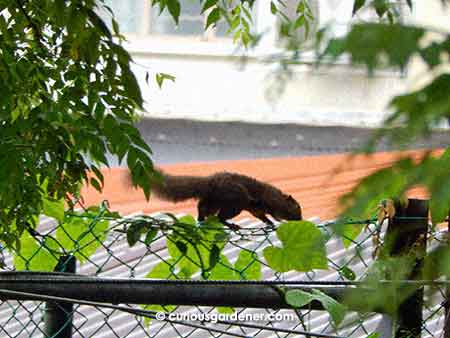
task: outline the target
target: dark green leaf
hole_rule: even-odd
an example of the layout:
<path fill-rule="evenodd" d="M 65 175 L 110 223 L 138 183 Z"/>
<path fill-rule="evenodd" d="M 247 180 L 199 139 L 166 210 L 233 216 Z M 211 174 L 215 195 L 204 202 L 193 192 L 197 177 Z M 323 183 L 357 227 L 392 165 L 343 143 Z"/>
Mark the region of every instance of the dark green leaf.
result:
<path fill-rule="evenodd" d="M 366 0 L 354 0 L 354 4 L 353 8 L 352 13 L 354 16 L 365 4 Z"/>
<path fill-rule="evenodd" d="M 146 245 L 150 245 L 156 236 L 158 232 L 159 231 L 155 228 L 151 228 L 148 232 L 145 238 L 144 242 Z"/>
<path fill-rule="evenodd" d="M 175 241 L 175 244 L 178 249 L 181 253 L 182 255 L 186 255 L 186 254 L 188 250 L 187 245 L 185 243 L 181 241 L 177 241 L 176 243 Z"/>
<path fill-rule="evenodd" d="M 130 247 L 134 246 L 139 240 L 141 235 L 141 227 L 134 224 L 127 229 L 127 241 Z"/>
<path fill-rule="evenodd" d="M 221 251 L 219 247 L 218 246 L 214 244 L 211 249 L 209 257 L 209 269 L 211 269 L 215 267 L 219 260 Z"/>
<path fill-rule="evenodd" d="M 274 2 L 272 1 L 271 0 L 270 5 L 271 13 L 275 15 L 278 11 L 278 10 Z"/>
<path fill-rule="evenodd" d="M 90 180 L 90 184 L 99 192 L 103 191 L 102 190 L 102 187 L 100 183 L 95 178 L 91 178 Z"/>
<path fill-rule="evenodd" d="M 169 12 L 177 25 L 178 25 L 179 21 L 179 18 L 181 9 L 180 4 L 178 0 L 167 0 L 167 7 L 169 11 Z"/>
<path fill-rule="evenodd" d="M 201 14 L 202 14 L 210 8 L 217 5 L 218 0 L 206 0 L 204 4 L 203 5 L 201 12 Z"/>
<path fill-rule="evenodd" d="M 356 275 L 354 271 L 347 266 L 344 266 L 338 270 L 339 274 L 345 278 L 349 280 L 353 281 L 356 279 Z"/>
<path fill-rule="evenodd" d="M 212 25 L 214 25 L 219 21 L 221 17 L 221 13 L 219 8 L 214 8 L 209 14 L 207 18 L 206 27 L 205 25 L 205 30 Z"/>

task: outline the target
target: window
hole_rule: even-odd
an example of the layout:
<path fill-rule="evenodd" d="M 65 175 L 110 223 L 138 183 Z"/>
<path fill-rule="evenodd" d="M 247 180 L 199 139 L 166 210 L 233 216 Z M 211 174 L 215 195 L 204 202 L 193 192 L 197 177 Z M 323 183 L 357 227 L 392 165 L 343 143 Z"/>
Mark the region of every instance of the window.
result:
<path fill-rule="evenodd" d="M 204 31 L 206 16 L 200 14 L 201 10 L 201 4 L 195 0 L 187 0 L 182 3 L 178 26 L 176 26 L 172 18 L 166 8 L 160 15 L 158 6 L 152 7 L 150 0 L 106 0 L 105 2 L 113 11 L 120 26 L 122 32 L 126 34 L 143 35 L 155 35 L 195 37 L 206 39 L 217 37 L 224 37 L 226 31 L 225 24 L 219 24 L 216 28 L 210 29 L 206 32 Z"/>

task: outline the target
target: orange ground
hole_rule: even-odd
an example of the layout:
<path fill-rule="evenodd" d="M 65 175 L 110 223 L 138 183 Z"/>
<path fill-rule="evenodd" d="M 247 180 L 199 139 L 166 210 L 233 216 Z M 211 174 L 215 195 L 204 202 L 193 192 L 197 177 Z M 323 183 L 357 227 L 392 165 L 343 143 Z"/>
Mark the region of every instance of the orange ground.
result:
<path fill-rule="evenodd" d="M 252 160 L 222 161 L 199 163 L 190 163 L 161 166 L 166 172 L 174 174 L 197 175 L 206 175 L 220 171 L 230 171 L 242 173 L 270 183 L 295 197 L 302 206 L 304 218 L 318 217 L 322 220 L 327 220 L 336 217 L 338 212 L 338 198 L 348 191 L 362 178 L 375 170 L 387 166 L 400 156 L 400 153 L 378 153 L 369 157 L 360 156 L 351 158 L 346 154 Z M 91 187 L 85 187 L 82 193 L 86 205 L 95 204 L 108 199 L 112 210 L 116 210 L 124 214 L 141 211 L 147 213 L 162 211 L 177 213 L 184 212 L 196 215 L 196 203 L 192 200 L 176 204 L 158 200 L 152 197 L 148 203 L 142 192 L 129 187 L 125 179 L 126 172 L 124 168 L 104 169 L 105 181 L 104 191 L 101 195 Z M 411 197 L 424 197 L 424 193 L 418 190 L 411 192 Z M 423 152 L 407 152 L 415 157 L 420 157 Z"/>

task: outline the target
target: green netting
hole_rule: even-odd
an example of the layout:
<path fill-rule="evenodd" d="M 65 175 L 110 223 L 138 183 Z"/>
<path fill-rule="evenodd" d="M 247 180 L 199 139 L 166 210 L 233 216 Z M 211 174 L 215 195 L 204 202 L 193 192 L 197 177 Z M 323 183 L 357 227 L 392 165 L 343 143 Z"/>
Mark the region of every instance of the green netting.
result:
<path fill-rule="evenodd" d="M 75 255 L 77 262 L 76 273 L 90 276 L 136 278 L 148 277 L 174 279 L 219 279 L 226 284 L 228 279 L 288 282 L 292 281 L 331 282 L 335 285 L 347 285 L 349 281 L 362 278 L 373 261 L 374 246 L 382 242 L 384 228 L 375 224 L 374 220 L 346 222 L 345 240 L 335 234 L 337 223 L 318 224 L 318 228 L 327 238 L 326 248 L 328 270 L 315 269 L 309 272 L 276 272 L 269 267 L 263 252 L 267 247 L 280 245 L 275 229 L 247 219 L 240 223 L 243 229 L 236 233 L 213 222 L 205 225 L 201 235 L 192 235 L 192 229 L 199 226 L 189 218 L 177 218 L 177 224 L 173 225 L 174 215 L 134 216 L 124 220 L 101 212 L 94 215 L 84 213 L 71 215 L 71 221 L 57 225 L 52 219 L 43 219 L 37 230 L 24 233 L 20 252 L 3 249 L 4 270 L 40 270 L 53 271 L 59 260 L 58 271 L 65 271 L 64 259 Z M 119 309 L 74 304 L 72 333 L 74 337 L 229 337 L 237 336 L 254 337 L 289 337 L 298 336 L 300 331 L 312 332 L 323 336 L 366 337 L 381 329 L 382 315 L 374 313 L 366 314 L 350 312 L 337 330 L 328 312 L 309 310 L 287 310 L 244 308 L 222 309 L 207 307 L 168 306 L 162 307 L 157 304 L 143 307 L 119 304 L 133 310 L 163 311 L 167 313 L 193 313 L 214 316 L 228 312 L 242 315 L 259 313 L 272 314 L 288 314 L 292 320 L 261 320 L 253 322 L 256 327 L 247 327 L 225 323 L 209 323 L 201 320 L 188 322 L 197 327 L 153 319 L 134 313 L 127 313 Z M 9 301 L 0 301 L 0 337 L 46 337 L 44 321 L 45 303 L 36 301 Z M 445 287 L 435 288 L 432 293 L 426 292 L 426 306 L 424 310 L 423 335 L 430 337 L 439 337 L 442 333 L 444 322 L 444 311 Z M 430 247 L 442 236 L 437 230 L 430 233 Z M 366 229 L 355 238 L 351 235 L 353 226 Z M 197 248 L 189 247 L 188 241 L 197 241 Z"/>

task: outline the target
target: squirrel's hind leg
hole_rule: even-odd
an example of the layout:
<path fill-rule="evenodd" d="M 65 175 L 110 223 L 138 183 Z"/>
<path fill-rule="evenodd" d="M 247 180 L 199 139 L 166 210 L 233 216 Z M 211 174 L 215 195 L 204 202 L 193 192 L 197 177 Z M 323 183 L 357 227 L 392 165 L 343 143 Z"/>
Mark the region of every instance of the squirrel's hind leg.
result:
<path fill-rule="evenodd" d="M 238 208 L 230 206 L 228 207 L 224 207 L 219 211 L 218 215 L 219 219 L 223 224 L 227 225 L 230 229 L 235 230 L 239 230 L 240 226 L 234 223 L 227 222 L 229 218 L 230 219 L 238 215 L 239 215 L 242 210 L 241 208 Z"/>

